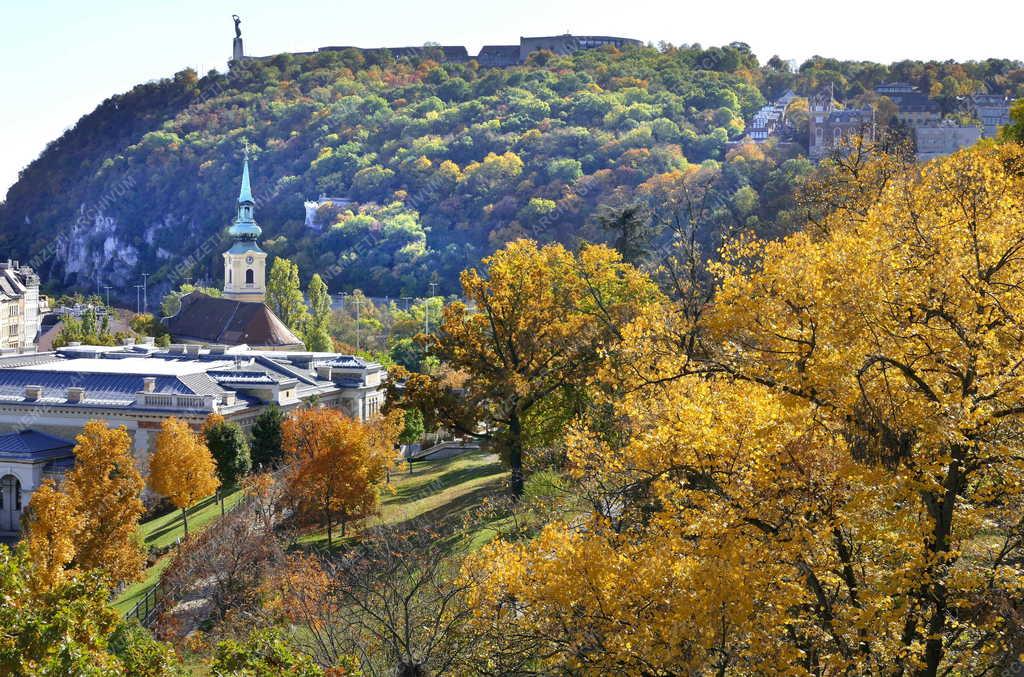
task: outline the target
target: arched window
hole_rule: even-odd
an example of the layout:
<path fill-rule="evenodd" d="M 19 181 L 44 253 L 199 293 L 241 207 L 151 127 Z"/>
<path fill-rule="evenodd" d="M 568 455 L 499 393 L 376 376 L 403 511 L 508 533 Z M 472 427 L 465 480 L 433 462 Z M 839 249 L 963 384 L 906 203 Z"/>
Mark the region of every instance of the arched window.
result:
<path fill-rule="evenodd" d="M 18 478 L 13 475 L 5 475 L 0 481 L 0 530 L 7 531 L 18 531 L 20 523 L 20 513 L 22 509 L 22 499 L 21 484 Z"/>
<path fill-rule="evenodd" d="M 245 277 L 245 284 L 248 286 L 254 286 L 254 272 L 251 268 L 246 270 Z"/>

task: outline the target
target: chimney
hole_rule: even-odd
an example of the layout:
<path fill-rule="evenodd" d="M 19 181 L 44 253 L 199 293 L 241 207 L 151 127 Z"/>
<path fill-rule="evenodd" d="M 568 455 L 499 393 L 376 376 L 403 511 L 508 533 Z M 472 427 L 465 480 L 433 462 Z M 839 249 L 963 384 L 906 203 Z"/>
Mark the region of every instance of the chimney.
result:
<path fill-rule="evenodd" d="M 201 345 L 197 344 L 187 344 L 185 347 L 186 353 L 189 355 L 199 355 L 201 347 Z"/>
<path fill-rule="evenodd" d="M 226 354 L 227 346 L 223 344 L 214 344 L 209 346 L 209 351 L 211 355 L 222 355 Z"/>
<path fill-rule="evenodd" d="M 154 392 L 156 383 L 156 377 L 148 376 L 143 378 L 143 392 L 150 393 Z"/>
<path fill-rule="evenodd" d="M 85 399 L 85 389 L 82 387 L 69 387 L 67 390 L 67 401 L 70 403 L 82 403 Z"/>
<path fill-rule="evenodd" d="M 329 365 L 317 365 L 315 369 L 316 369 L 316 374 L 318 379 L 328 381 L 332 380 L 332 367 Z"/>
<path fill-rule="evenodd" d="M 121 342 L 123 346 L 133 346 L 135 343 L 135 339 L 133 338 L 123 338 Z"/>
<path fill-rule="evenodd" d="M 181 354 L 185 352 L 185 346 L 182 344 L 171 344 L 169 347 L 169 352 L 173 354 Z"/>
<path fill-rule="evenodd" d="M 144 335 L 142 344 L 145 345 L 150 346 L 155 345 L 155 337 L 149 336 L 145 336 Z"/>
<path fill-rule="evenodd" d="M 41 399 L 43 395 L 43 387 L 39 385 L 26 385 L 25 387 L 24 396 L 26 400 L 35 401 Z"/>

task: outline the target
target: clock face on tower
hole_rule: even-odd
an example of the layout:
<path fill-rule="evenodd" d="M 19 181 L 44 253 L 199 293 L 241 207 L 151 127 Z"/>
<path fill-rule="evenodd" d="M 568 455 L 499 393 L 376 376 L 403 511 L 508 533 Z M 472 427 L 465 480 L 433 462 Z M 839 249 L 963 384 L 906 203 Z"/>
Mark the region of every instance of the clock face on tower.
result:
<path fill-rule="evenodd" d="M 254 258 L 253 256 L 249 256 L 245 259 L 248 264 L 252 264 L 254 262 Z"/>

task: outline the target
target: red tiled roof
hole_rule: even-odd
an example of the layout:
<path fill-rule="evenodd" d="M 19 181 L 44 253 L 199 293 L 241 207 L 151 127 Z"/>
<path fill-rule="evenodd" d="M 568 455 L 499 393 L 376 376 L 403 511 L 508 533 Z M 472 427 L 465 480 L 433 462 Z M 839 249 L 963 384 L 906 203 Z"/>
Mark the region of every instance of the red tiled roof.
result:
<path fill-rule="evenodd" d="M 174 340 L 232 345 L 246 344 L 254 347 L 291 348 L 304 346 L 300 340 L 273 312 L 265 303 L 240 301 L 214 297 L 195 291 L 182 298 L 180 312 L 164 321 Z"/>

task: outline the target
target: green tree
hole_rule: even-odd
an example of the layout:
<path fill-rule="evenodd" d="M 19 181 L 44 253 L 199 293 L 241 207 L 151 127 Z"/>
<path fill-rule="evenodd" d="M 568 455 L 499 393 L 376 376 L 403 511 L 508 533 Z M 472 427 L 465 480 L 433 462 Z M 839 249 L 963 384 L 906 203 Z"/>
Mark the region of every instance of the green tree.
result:
<path fill-rule="evenodd" d="M 186 283 L 180 285 L 178 289 L 170 291 L 166 294 L 161 302 L 161 313 L 163 317 L 170 317 L 175 315 L 180 310 L 181 298 L 195 291 L 198 291 L 208 296 L 217 297 L 222 297 L 222 290 L 217 288 L 209 287 L 203 287 Z"/>
<path fill-rule="evenodd" d="M 421 439 L 425 433 L 425 428 L 423 416 L 420 410 L 416 408 L 409 408 L 404 411 L 404 426 L 402 431 L 399 436 L 399 442 L 406 445 L 415 443 Z"/>
<path fill-rule="evenodd" d="M 170 648 L 156 641 L 147 633 L 125 628 L 119 614 L 109 605 L 110 589 L 101 574 L 95 571 L 74 574 L 42 594 L 38 594 L 32 578 L 36 575 L 23 546 L 12 550 L 0 544 L 0 627 L 4 628 L 0 641 L 0 674 L 26 676 L 73 675 L 83 677 L 130 676 L 159 677 L 178 674 L 175 658 Z"/>
<path fill-rule="evenodd" d="M 227 490 L 237 487 L 240 480 L 248 473 L 252 466 L 249 443 L 241 427 L 236 423 L 220 419 L 205 427 L 204 431 L 207 445 L 214 459 L 221 485 L 218 491 L 223 514 L 224 508 L 224 495 Z"/>
<path fill-rule="evenodd" d="M 285 417 L 284 412 L 276 404 L 272 404 L 257 416 L 252 429 L 251 459 L 253 466 L 266 468 L 275 467 L 280 461 L 283 456 L 282 441 L 282 427 Z"/>
<path fill-rule="evenodd" d="M 301 337 L 307 329 L 309 314 L 301 291 L 298 265 L 284 257 L 278 257 L 273 262 L 267 287 L 267 303 L 277 316 L 294 332 Z"/>
<path fill-rule="evenodd" d="M 1010 116 L 1010 122 L 1001 129 L 1001 138 L 1007 141 L 1014 141 L 1024 145 L 1024 98 L 1012 105 Z"/>
<path fill-rule="evenodd" d="M 243 640 L 228 639 L 217 644 L 212 667 L 214 674 L 238 677 L 252 677 L 273 675 L 277 677 L 319 677 L 324 674 L 311 657 L 292 648 L 278 629 L 261 629 L 255 631 Z"/>
<path fill-rule="evenodd" d="M 318 352 L 328 352 L 334 348 L 329 329 L 331 317 L 331 297 L 327 286 L 316 272 L 311 278 L 308 288 L 308 293 L 311 312 L 311 316 L 308 322 L 308 328 L 304 336 L 307 350 Z"/>

